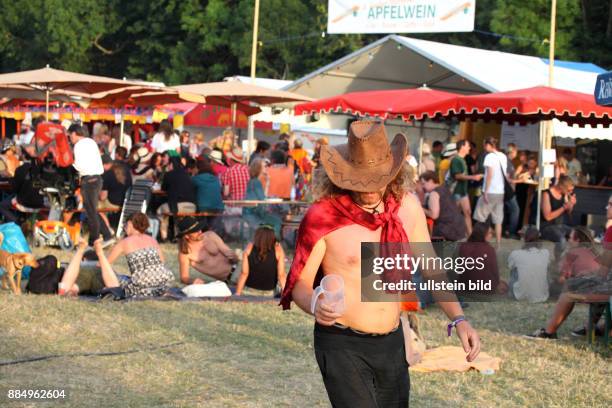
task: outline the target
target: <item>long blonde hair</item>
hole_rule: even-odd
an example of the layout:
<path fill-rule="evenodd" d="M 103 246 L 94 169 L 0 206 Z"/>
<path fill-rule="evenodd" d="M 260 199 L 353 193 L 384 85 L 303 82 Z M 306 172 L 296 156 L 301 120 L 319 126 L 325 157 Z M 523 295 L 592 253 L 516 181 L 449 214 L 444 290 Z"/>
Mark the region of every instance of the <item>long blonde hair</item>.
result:
<path fill-rule="evenodd" d="M 396 176 L 386 187 L 385 195 L 392 194 L 396 200 L 401 201 L 405 194 L 414 190 L 414 170 L 405 161 Z M 326 198 L 349 193 L 349 191 L 334 185 L 321 165 L 314 170 L 312 194 L 316 201 Z"/>

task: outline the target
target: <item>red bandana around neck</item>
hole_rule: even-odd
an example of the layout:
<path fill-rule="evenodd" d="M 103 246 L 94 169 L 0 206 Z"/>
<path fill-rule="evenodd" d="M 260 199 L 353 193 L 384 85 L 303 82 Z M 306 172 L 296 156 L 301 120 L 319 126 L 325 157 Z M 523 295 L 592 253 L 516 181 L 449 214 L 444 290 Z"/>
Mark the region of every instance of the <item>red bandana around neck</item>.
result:
<path fill-rule="evenodd" d="M 379 214 L 373 214 L 365 211 L 355 203 L 348 194 L 322 199 L 311 206 L 302 221 L 298 230 L 295 254 L 281 299 L 280 304 L 285 310 L 290 308 L 290 304 L 292 300 L 292 291 L 295 286 L 315 244 L 326 235 L 345 226 L 357 224 L 372 230 L 382 227 L 381 236 L 381 244 L 392 243 L 408 243 L 408 239 L 398 214 L 401 204 L 389 193 L 384 201 L 384 212 Z M 392 282 L 399 280 L 398 271 L 390 271 L 385 277 L 385 281 Z M 320 267 L 315 278 L 314 287 L 318 285 L 323 276 L 322 268 Z M 382 246 L 383 252 L 380 256 L 390 256 L 386 253 L 386 246 Z"/>

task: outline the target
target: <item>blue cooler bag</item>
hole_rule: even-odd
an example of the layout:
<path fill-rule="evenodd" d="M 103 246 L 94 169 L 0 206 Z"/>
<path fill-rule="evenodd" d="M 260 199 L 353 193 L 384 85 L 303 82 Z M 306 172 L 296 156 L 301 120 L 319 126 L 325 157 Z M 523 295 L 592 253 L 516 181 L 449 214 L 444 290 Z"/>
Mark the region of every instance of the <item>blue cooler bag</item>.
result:
<path fill-rule="evenodd" d="M 1 249 L 10 253 L 31 253 L 31 250 L 25 237 L 20 227 L 13 222 L 0 224 L 0 232 L 4 237 L 0 249 Z M 28 279 L 31 267 L 27 265 L 22 271 L 22 279 Z M 4 268 L 0 268 L 0 276 L 2 276 L 5 272 Z"/>

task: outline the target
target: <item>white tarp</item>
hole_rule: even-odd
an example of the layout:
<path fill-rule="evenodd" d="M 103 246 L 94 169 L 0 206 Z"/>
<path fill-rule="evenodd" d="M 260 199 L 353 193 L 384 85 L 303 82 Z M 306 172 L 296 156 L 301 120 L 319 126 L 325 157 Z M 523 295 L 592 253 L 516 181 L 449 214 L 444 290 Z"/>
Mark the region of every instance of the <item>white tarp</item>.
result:
<path fill-rule="evenodd" d="M 475 0 L 360 0 L 328 0 L 328 33 L 334 34 L 345 33 L 412 33 L 435 32 L 468 32 L 474 30 L 475 8 Z"/>
<path fill-rule="evenodd" d="M 293 82 L 283 89 L 316 98 L 323 98 L 351 92 L 384 89 L 418 88 L 424 84 L 433 89 L 467 94 L 506 91 L 548 84 L 548 62 L 542 58 L 454 45 L 394 35 L 390 35 L 311 73 Z M 591 64 L 581 63 L 565 63 L 557 62 L 554 68 L 555 88 L 564 89 L 593 95 L 597 75 L 602 69 Z"/>
<path fill-rule="evenodd" d="M 612 140 L 612 128 L 596 127 L 592 127 L 588 126 L 583 128 L 570 126 L 563 122 L 553 118 L 553 135 L 556 139 L 556 144 L 560 146 L 574 146 L 573 139 L 593 139 Z M 504 150 L 509 143 L 514 143 L 519 150 L 539 151 L 539 124 L 529 124 L 525 126 L 515 125 L 510 125 L 503 122 L 501 130 L 501 138 L 500 145 Z"/>
<path fill-rule="evenodd" d="M 588 126 L 582 127 L 574 126 L 570 126 L 556 119 L 553 119 L 553 135 L 557 137 L 576 139 L 593 139 L 612 140 L 612 128 L 607 128 L 600 126 L 594 127 Z"/>

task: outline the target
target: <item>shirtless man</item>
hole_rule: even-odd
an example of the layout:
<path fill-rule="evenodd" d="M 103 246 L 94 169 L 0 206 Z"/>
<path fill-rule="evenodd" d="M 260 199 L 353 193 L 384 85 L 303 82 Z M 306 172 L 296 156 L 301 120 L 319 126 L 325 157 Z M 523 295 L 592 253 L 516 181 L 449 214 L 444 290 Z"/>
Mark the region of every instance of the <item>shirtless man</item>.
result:
<path fill-rule="evenodd" d="M 324 170 L 315 176 L 316 191 L 318 200 L 309 210 L 300 227 L 296 253 L 281 303 L 286 310 L 292 300 L 305 312 L 310 313 L 314 284 L 323 275 L 332 274 L 339 275 L 344 279 L 345 311 L 341 314 L 325 302 L 324 294 L 316 301 L 314 311 L 315 320 L 314 341 L 315 353 L 331 403 L 335 407 L 404 407 L 408 405 L 409 389 L 408 365 L 406 361 L 403 335 L 400 325 L 400 302 L 361 302 L 361 242 L 430 242 L 424 214 L 417 198 L 406 191 L 407 172 L 404 163 L 407 141 L 403 135 L 396 135 L 390 146 L 383 125 L 375 122 L 359 121 L 351 124 L 347 145 L 334 148 L 324 146 L 321 151 L 321 163 Z M 465 319 L 458 302 L 443 302 L 440 306 L 453 323 L 469 361 L 474 360 L 480 351 L 480 341 L 476 332 Z"/>
<path fill-rule="evenodd" d="M 190 274 L 190 267 L 203 274 L 222 281 L 228 280 L 234 270 L 239 258 L 235 251 L 228 247 L 218 235 L 212 231 L 203 232 L 204 226 L 204 221 L 199 221 L 192 217 L 185 217 L 179 222 L 178 227 L 179 231 L 177 235 L 179 239 L 179 269 L 181 282 L 186 285 L 193 284 L 201 284 L 206 283 L 200 278 L 191 279 Z"/>

